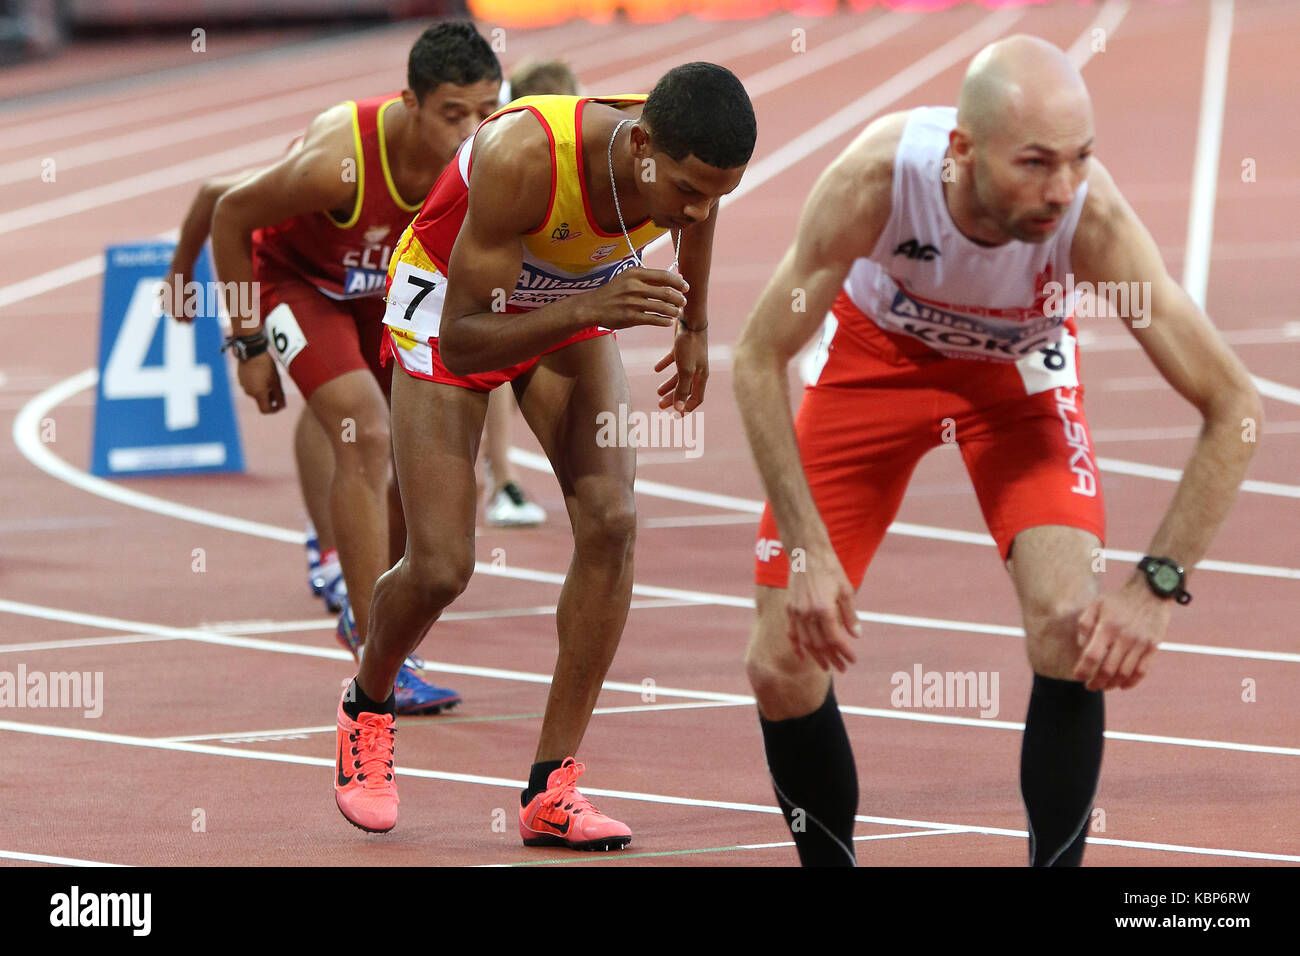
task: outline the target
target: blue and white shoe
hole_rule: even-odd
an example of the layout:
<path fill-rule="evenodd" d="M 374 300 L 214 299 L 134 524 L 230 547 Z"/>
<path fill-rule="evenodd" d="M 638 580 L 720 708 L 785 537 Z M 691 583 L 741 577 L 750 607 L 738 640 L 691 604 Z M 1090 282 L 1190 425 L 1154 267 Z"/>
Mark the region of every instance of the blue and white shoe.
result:
<path fill-rule="evenodd" d="M 438 687 L 426 681 L 420 676 L 421 672 L 410 666 L 409 662 L 403 665 L 395 682 L 396 712 L 400 715 L 436 714 L 450 709 L 460 703 L 462 699 L 458 693 L 450 689 Z"/>
<path fill-rule="evenodd" d="M 308 579 L 313 595 L 318 597 L 322 595 L 323 581 L 320 574 L 322 560 L 317 533 L 312 524 L 308 522 L 306 533 L 306 553 L 308 568 Z"/>

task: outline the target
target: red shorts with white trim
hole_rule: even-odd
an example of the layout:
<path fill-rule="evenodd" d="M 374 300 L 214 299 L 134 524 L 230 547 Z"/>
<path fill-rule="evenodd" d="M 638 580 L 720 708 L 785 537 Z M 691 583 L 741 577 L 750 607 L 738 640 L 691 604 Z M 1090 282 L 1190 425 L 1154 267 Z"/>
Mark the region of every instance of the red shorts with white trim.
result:
<path fill-rule="evenodd" d="M 798 446 L 812 494 L 843 569 L 855 589 L 859 588 L 869 563 L 900 506 L 909 479 L 922 454 L 947 441 L 958 445 L 988 528 L 1005 563 L 1017 533 L 1042 524 L 1077 527 L 1105 540 L 1104 504 L 1083 405 L 1084 389 L 1077 381 L 1077 351 L 1072 328 L 1059 346 L 1014 364 L 941 357 L 919 341 L 879 329 L 842 294 L 836 302 L 814 364 L 815 383 L 807 387 L 795 423 Z M 760 585 L 785 588 L 789 572 L 788 558 L 769 505 L 765 508 L 757 535 L 755 582 Z"/>
<path fill-rule="evenodd" d="M 383 367 L 380 354 L 384 302 L 380 296 L 337 300 L 323 294 L 313 285 L 290 271 L 263 267 L 257 273 L 260 295 L 259 304 L 272 352 L 306 400 L 324 384 L 348 372 L 368 369 L 376 378 L 385 394 L 389 393 L 392 371 Z"/>

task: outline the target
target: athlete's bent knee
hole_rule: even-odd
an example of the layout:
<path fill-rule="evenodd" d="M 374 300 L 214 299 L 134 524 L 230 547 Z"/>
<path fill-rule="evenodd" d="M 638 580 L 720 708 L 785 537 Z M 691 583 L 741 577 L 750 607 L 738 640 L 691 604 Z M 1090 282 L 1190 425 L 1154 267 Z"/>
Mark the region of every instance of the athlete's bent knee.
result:
<path fill-rule="evenodd" d="M 464 592 L 473 573 L 473 555 L 441 554 L 433 557 L 412 559 L 409 555 L 405 558 L 407 584 L 423 608 L 432 615 L 438 613 Z"/>
<path fill-rule="evenodd" d="M 824 700 L 830 677 L 812 662 L 795 656 L 792 645 L 780 645 L 773 641 L 764 642 L 756 640 L 751 643 L 745 658 L 746 673 L 762 714 L 772 720 L 801 716 L 815 710 Z"/>
<path fill-rule="evenodd" d="M 1062 679 L 1069 679 L 1079 652 L 1077 639 L 1079 618 L 1089 603 L 1082 598 L 1074 600 L 1053 598 L 1035 602 L 1022 608 L 1026 638 L 1026 647 L 1031 666 L 1035 672 L 1044 676 Z"/>
<path fill-rule="evenodd" d="M 618 495 L 581 503 L 575 526 L 575 543 L 580 549 L 597 551 L 614 556 L 630 553 L 635 541 L 637 520 L 635 506 L 630 496 Z"/>

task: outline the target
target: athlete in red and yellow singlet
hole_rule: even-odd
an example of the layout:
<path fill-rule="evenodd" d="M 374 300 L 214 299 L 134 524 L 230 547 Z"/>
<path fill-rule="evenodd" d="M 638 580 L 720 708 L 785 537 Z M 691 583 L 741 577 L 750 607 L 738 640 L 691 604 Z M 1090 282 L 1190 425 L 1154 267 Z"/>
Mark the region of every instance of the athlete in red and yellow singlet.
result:
<path fill-rule="evenodd" d="M 574 785 L 584 766 L 574 761 L 629 610 L 636 517 L 632 491 L 636 449 L 600 439 L 600 418 L 632 403 L 613 331 L 640 325 L 676 328 L 658 371 L 675 364 L 675 373 L 659 387 L 660 404 L 688 414 L 701 403 L 707 377 L 707 283 L 719 199 L 738 185 L 753 148 L 756 129 L 750 101 L 738 79 L 720 66 L 695 62 L 670 71 L 647 97 L 540 97 L 521 100 L 484 123 L 442 177 L 400 244 L 391 267 L 386 343 L 403 368 L 392 377 L 393 445 L 407 530 L 407 553 L 376 585 L 370 637 L 357 680 L 358 693 L 377 700 L 388 694 L 400 664 L 469 581 L 474 565 L 474 462 L 491 386 L 511 380 L 524 417 L 552 464 L 574 531 L 574 549 L 556 617 L 560 651 L 518 821 L 524 844 L 610 849 L 630 842 L 630 828 L 594 810 Z M 679 231 L 680 274 L 642 267 L 632 252 L 666 231 Z M 354 820 L 374 811 L 359 801 L 341 807 Z M 395 789 L 383 806 L 396 813 Z"/>
<path fill-rule="evenodd" d="M 545 219 L 521 237 L 522 265 L 518 279 L 508 296 L 501 296 L 498 311 L 517 315 L 602 286 L 621 271 L 636 265 L 640 250 L 667 231 L 649 220 L 629 225 L 627 239 L 620 230 L 610 233 L 593 221 L 579 145 L 582 141 L 584 107 L 588 102 L 615 106 L 644 103 L 645 95 L 616 97 L 532 96 L 515 101 L 488 120 L 527 110 L 543 128 L 549 144 L 551 172 Z M 449 372 L 438 355 L 438 334 L 448 263 L 467 210 L 472 162 L 472 140 L 465 143 L 427 198 L 419 214 L 402 237 L 389 270 L 389 304 L 384 320 L 391 337 L 384 350 L 395 352 L 405 371 L 419 378 L 487 391 L 522 374 L 536 361 L 536 356 L 499 370 L 462 376 Z M 577 332 L 547 351 L 609 331 L 594 327 Z"/>
<path fill-rule="evenodd" d="M 327 508 L 348 593 L 339 622 L 339 639 L 355 650 L 365 640 L 373 583 L 390 561 L 388 527 L 401 521 L 392 476 L 387 395 L 391 376 L 379 361 L 383 283 L 393 244 L 461 142 L 497 107 L 502 72 L 493 50 L 470 23 L 446 23 L 429 28 L 413 44 L 407 66 L 408 87 L 400 93 L 339 104 L 316 116 L 297 145 L 269 167 L 210 184 L 191 208 L 177 251 L 177 264 L 185 268 L 196 257 L 210 218 L 214 264 L 225 289 L 245 290 L 256 284 L 258 296 L 227 296 L 234 334 L 241 339 L 238 381 L 264 414 L 286 405 L 275 358 L 289 372 L 306 400 L 312 417 L 300 420 L 294 450 L 313 443 L 324 448 L 317 458 L 328 473 Z M 398 705 L 406 712 L 424 712 L 457 702 L 457 694 L 424 682 L 416 668 L 404 667 Z M 315 494 L 315 473 L 304 469 L 299 459 L 305 494 Z"/>

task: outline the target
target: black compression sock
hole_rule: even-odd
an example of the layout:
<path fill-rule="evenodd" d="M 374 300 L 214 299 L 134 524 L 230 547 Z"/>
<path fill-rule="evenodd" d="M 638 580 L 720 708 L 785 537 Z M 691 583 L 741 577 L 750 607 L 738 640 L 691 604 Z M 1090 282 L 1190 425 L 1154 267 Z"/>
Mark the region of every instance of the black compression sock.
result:
<path fill-rule="evenodd" d="M 1104 703 L 1102 691 L 1087 691 L 1082 683 L 1035 675 L 1023 737 L 1021 761 L 1021 790 L 1028 816 L 1030 866 L 1080 866 L 1098 782 L 1103 749 Z"/>
<path fill-rule="evenodd" d="M 360 713 L 395 714 L 395 692 L 390 694 L 386 701 L 381 703 L 373 700 L 361 689 L 355 677 L 342 702 L 344 713 L 353 721 L 358 720 Z"/>
<path fill-rule="evenodd" d="M 563 762 L 561 759 L 554 761 L 545 761 L 532 764 L 530 770 L 528 787 L 521 793 L 521 806 L 526 806 L 539 793 L 544 792 L 547 788 L 547 781 L 551 772 L 560 768 Z"/>
<path fill-rule="evenodd" d="M 802 866 L 856 866 L 853 841 L 854 819 L 858 802 L 858 780 L 852 751 L 832 687 L 822 705 L 810 715 L 772 722 L 759 715 L 768 764 L 776 795 L 795 842 Z"/>

